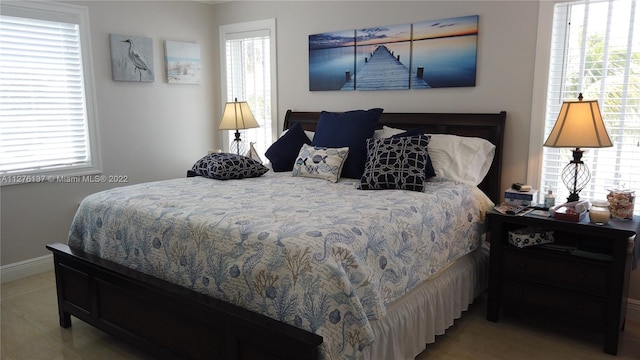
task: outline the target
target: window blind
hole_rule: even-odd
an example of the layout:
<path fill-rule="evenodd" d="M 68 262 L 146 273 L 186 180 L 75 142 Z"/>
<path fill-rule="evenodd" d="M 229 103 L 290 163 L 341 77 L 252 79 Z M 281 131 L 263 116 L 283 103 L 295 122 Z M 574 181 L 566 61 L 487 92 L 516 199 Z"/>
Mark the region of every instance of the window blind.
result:
<path fill-rule="evenodd" d="M 92 165 L 89 140 L 79 24 L 1 15 L 0 20 L 0 93 L 0 175 L 33 173 L 64 168 Z"/>
<path fill-rule="evenodd" d="M 265 160 L 264 153 L 272 143 L 271 72 L 270 36 L 268 31 L 264 31 L 250 31 L 242 33 L 234 33 L 227 37 L 226 44 L 226 53 L 227 99 L 231 101 L 236 98 L 240 101 L 246 100 L 252 112 L 260 127 L 251 129 L 241 130 L 243 141 L 248 151 L 250 141 L 254 143 L 254 146 L 260 157 Z M 230 143 L 234 137 L 233 132 L 228 133 Z"/>
<path fill-rule="evenodd" d="M 582 200 L 605 199 L 609 188 L 631 188 L 640 193 L 640 118 L 640 22 L 639 9 L 635 0 L 611 0 L 607 1 L 580 1 L 555 5 L 548 83 L 544 136 L 546 140 L 554 125 L 564 100 L 577 100 L 579 93 L 583 93 L 584 98 L 598 100 L 604 121 L 614 146 L 610 148 L 584 149 L 583 160 L 591 172 L 591 179 L 587 187 L 579 193 Z M 571 159 L 571 148 L 545 148 L 543 150 L 543 164 L 540 188 L 544 192 L 551 188 L 562 202 L 569 194 L 561 179 L 561 172 Z M 634 213 L 639 214 L 640 204 L 636 204 Z"/>

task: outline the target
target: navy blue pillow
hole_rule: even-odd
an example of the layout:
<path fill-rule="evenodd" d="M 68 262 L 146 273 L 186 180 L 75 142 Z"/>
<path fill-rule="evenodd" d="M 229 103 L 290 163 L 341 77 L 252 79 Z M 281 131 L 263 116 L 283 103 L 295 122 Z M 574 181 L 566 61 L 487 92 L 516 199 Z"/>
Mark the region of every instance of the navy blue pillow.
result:
<path fill-rule="evenodd" d="M 335 113 L 322 111 L 316 129 L 312 145 L 332 148 L 349 147 L 349 154 L 344 165 L 341 176 L 349 178 L 360 179 L 363 173 L 367 155 L 366 140 L 373 137 L 374 132 L 377 126 L 378 120 L 383 111 L 380 107 L 368 110 L 357 110 L 340 113 Z"/>
<path fill-rule="evenodd" d="M 410 129 L 402 133 L 391 136 L 391 138 L 396 138 L 423 135 L 425 131 L 424 127 L 420 126 L 420 127 Z M 425 174 L 426 178 L 430 178 L 436 176 L 435 170 L 433 166 L 430 158 L 427 151 L 427 160 L 425 170 Z"/>
<path fill-rule="evenodd" d="M 283 172 L 293 170 L 294 164 L 303 144 L 312 144 L 300 124 L 296 122 L 289 130 L 267 149 L 265 155 L 269 160 L 272 166 L 273 172 Z"/>

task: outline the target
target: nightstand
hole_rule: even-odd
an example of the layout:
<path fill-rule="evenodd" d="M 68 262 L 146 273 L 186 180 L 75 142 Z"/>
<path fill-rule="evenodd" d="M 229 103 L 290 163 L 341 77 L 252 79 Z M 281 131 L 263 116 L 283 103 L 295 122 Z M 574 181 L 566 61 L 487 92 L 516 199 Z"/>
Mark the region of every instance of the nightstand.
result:
<path fill-rule="evenodd" d="M 497 322 L 501 308 L 529 312 L 535 316 L 546 315 L 563 322 L 604 332 L 604 352 L 616 355 L 626 315 L 628 288 L 634 244 L 640 246 L 636 241 L 636 234 L 640 233 L 640 218 L 636 216 L 630 221 L 611 219 L 607 225 L 596 225 L 588 223 L 588 216 L 580 222 L 561 221 L 550 217 L 531 213 L 523 216 L 505 215 L 494 211 L 487 214 L 490 228 L 490 274 L 487 309 L 487 320 Z M 521 248 L 508 244 L 508 231 L 530 227 L 546 231 L 554 231 L 554 247 L 536 245 Z"/>

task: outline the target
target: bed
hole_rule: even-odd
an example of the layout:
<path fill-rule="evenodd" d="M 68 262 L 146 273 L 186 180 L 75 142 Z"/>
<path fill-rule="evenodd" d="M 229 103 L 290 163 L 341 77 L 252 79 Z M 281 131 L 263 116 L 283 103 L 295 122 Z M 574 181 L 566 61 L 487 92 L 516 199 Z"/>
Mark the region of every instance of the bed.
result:
<path fill-rule="evenodd" d="M 60 325 L 69 328 L 73 316 L 145 350 L 158 358 L 261 359 L 413 358 L 447 328 L 486 287 L 488 256 L 482 241 L 482 213 L 475 210 L 488 205 L 479 200 L 478 188 L 492 201 L 499 201 L 503 134 L 506 112 L 477 114 L 383 113 L 377 122 L 378 130 L 402 130 L 418 128 L 426 134 L 451 134 L 488 140 L 496 150 L 478 187 L 434 177 L 420 193 L 403 190 L 367 191 L 354 189 L 357 180 L 341 179 L 336 183 L 271 171 L 259 177 L 240 180 L 218 181 L 197 176 L 118 188 L 90 196 L 76 215 L 67 244 L 55 243 L 47 246 L 54 254 Z M 287 111 L 283 128 L 299 127 L 315 132 L 321 112 Z M 421 197 L 432 197 L 445 208 L 435 212 Z M 450 231 L 455 241 L 444 241 Z M 455 213 L 463 213 L 463 219 L 457 222 Z"/>

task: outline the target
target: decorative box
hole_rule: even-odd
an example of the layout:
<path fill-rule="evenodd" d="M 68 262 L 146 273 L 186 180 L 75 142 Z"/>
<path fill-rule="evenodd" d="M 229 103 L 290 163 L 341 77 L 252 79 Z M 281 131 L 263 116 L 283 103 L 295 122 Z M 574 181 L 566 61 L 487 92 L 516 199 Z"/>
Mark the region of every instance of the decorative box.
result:
<path fill-rule="evenodd" d="M 581 201 L 579 202 L 574 202 L 558 205 L 555 206 L 549 209 L 550 214 L 556 219 L 565 221 L 578 222 L 582 221 L 586 216 L 590 205 L 588 201 Z"/>
<path fill-rule="evenodd" d="M 523 229 L 518 229 L 508 232 L 508 240 L 511 245 L 522 248 L 524 247 L 554 242 L 554 232 L 531 228 L 521 228 Z"/>
<path fill-rule="evenodd" d="M 587 213 L 587 211 L 583 211 L 579 213 L 574 211 L 562 209 L 554 213 L 554 218 L 559 220 L 575 222 L 579 222 L 583 220 L 585 217 Z"/>
<path fill-rule="evenodd" d="M 524 191 L 519 191 L 512 189 L 506 189 L 505 192 L 505 201 L 507 204 L 521 206 L 528 206 L 533 203 L 537 203 L 537 198 L 538 190 L 534 190 L 523 192 Z"/>

